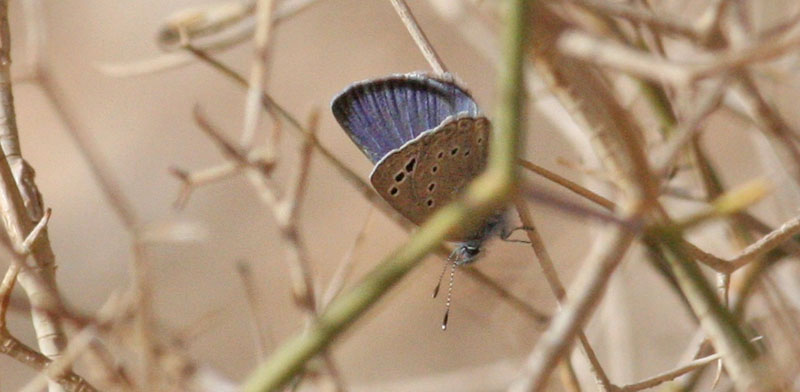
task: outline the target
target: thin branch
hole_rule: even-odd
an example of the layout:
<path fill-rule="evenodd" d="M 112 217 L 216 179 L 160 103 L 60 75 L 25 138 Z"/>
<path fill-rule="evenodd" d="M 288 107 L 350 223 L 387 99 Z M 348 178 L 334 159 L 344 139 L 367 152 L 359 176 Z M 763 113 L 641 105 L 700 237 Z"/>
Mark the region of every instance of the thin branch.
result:
<path fill-rule="evenodd" d="M 661 233 L 660 238 L 668 262 L 676 277 L 676 281 L 684 293 L 693 311 L 698 318 L 701 326 L 718 352 L 722 355 L 726 369 L 739 390 L 771 390 L 781 383 L 765 373 L 765 361 L 749 342 L 733 314 L 724 307 L 717 298 L 711 286 L 705 279 L 698 266 L 687 257 L 679 242 L 680 232 L 668 230 Z"/>
<path fill-rule="evenodd" d="M 688 241 L 684 239 L 682 243 L 682 246 L 685 252 L 693 259 L 705 265 L 718 272 L 725 272 L 730 270 L 730 264 L 729 262 L 703 250 Z"/>
<path fill-rule="evenodd" d="M 718 354 L 714 354 L 690 362 L 680 367 L 660 374 L 648 379 L 620 387 L 619 392 L 634 392 L 655 387 L 665 382 L 673 380 L 692 371 L 703 367 L 720 359 L 722 357 Z"/>
<path fill-rule="evenodd" d="M 443 62 L 436 52 L 417 22 L 408 6 L 404 0 L 390 0 L 393 6 L 426 60 L 434 71 L 435 74 L 441 77 L 448 72 Z"/>
<path fill-rule="evenodd" d="M 156 329 L 155 308 L 154 310 L 153 272 L 145 244 L 134 242 L 133 247 L 133 264 L 134 292 L 136 316 L 135 321 L 135 335 L 138 342 L 139 354 L 143 364 L 145 373 L 145 387 L 154 388 L 158 371 L 157 360 Z"/>
<path fill-rule="evenodd" d="M 578 275 L 570 286 L 570 290 L 560 312 L 553 317 L 549 327 L 541 337 L 526 361 L 523 370 L 509 389 L 510 392 L 541 391 L 545 387 L 548 377 L 558 361 L 566 355 L 573 339 L 602 297 L 601 293 L 612 272 L 616 269 L 633 240 L 633 234 L 626 230 L 616 227 L 608 232 L 603 232 L 597 240 L 602 248 L 591 256 L 582 266 Z"/>
<path fill-rule="evenodd" d="M 30 251 L 31 247 L 46 227 L 51 215 L 51 209 L 47 208 L 44 217 L 40 220 L 23 243 L 17 254 L 16 261 L 11 263 L 0 285 L 0 328 L 6 328 L 6 316 L 11 295 L 23 262 L 22 255 L 27 255 Z"/>
<path fill-rule="evenodd" d="M 562 310 L 554 316 L 549 327 L 540 338 L 533 351 L 529 355 L 521 372 L 509 389 L 510 392 L 542 391 L 550 374 L 559 360 L 567 354 L 573 339 L 585 321 L 602 298 L 601 294 L 611 274 L 619 264 L 634 238 L 632 233 L 619 227 L 615 227 L 608 231 L 602 233 L 598 241 L 602 248 L 584 262 L 572 284 L 568 295 L 562 306 Z"/>
<path fill-rule="evenodd" d="M 157 35 L 157 42 L 162 49 L 167 51 L 176 49 L 190 42 L 198 46 L 198 39 L 209 36 L 213 37 L 211 44 L 203 44 L 203 47 L 216 46 L 230 39 L 229 36 L 238 37 L 239 32 L 235 25 L 252 16 L 256 6 L 254 1 L 246 2 L 229 2 L 215 3 L 204 6 L 184 9 L 174 13 L 166 18 Z M 249 31 L 252 35 L 252 26 Z"/>
<path fill-rule="evenodd" d="M 540 266 L 549 285 L 559 304 L 563 303 L 566 295 L 566 292 L 543 241 L 535 225 L 531 214 L 523 200 L 517 198 L 514 203 L 523 226 L 527 228 L 526 232 L 538 261 Z M 591 371 L 595 377 L 597 383 L 601 391 L 614 391 L 615 387 L 611 382 L 602 367 L 587 337 L 583 331 L 579 330 L 577 334 L 581 347 L 589 362 Z"/>
<path fill-rule="evenodd" d="M 11 241 L 12 249 L 19 249 L 34 226 L 33 222 L 41 218 L 43 211 L 42 200 L 35 182 L 33 168 L 22 158 L 17 127 L 10 72 L 11 62 L 11 40 L 8 16 L 8 1 L 0 1 L 0 145 L 3 155 L 0 161 L 0 206 L 6 233 L 3 238 Z M 55 277 L 55 257 L 51 249 L 47 232 L 44 231 L 31 249 L 36 269 L 20 269 L 18 280 L 33 305 L 61 304 Z M 31 316 L 40 351 L 47 357 L 54 358 L 60 356 L 66 345 L 67 337 L 63 330 L 60 320 L 41 312 L 34 311 Z M 51 382 L 49 390 L 53 392 L 63 390 L 59 385 Z"/>
<path fill-rule="evenodd" d="M 680 153 L 702 129 L 700 124 L 718 108 L 724 95 L 727 84 L 727 78 L 722 77 L 715 85 L 704 91 L 700 95 L 696 100 L 697 103 L 694 110 L 688 118 L 680 124 L 667 144 L 661 157 L 654 162 L 654 173 L 658 176 L 663 178 L 667 176 L 672 168 Z"/>
<path fill-rule="evenodd" d="M 548 179 L 605 208 L 612 210 L 616 208 L 615 204 L 607 199 L 583 187 L 533 163 L 519 159 L 519 162 L 523 167 L 543 176 Z M 731 267 L 729 262 L 702 250 L 687 240 L 683 244 L 685 251 L 694 259 L 699 261 L 717 271 L 728 271 Z"/>
<path fill-rule="evenodd" d="M 508 305 L 515 309 L 538 324 L 545 324 L 549 322 L 552 317 L 548 314 L 535 308 L 509 291 L 502 285 L 480 271 L 475 267 L 462 269 L 464 274 L 492 291 L 502 300 L 506 301 Z M 442 257 L 446 257 L 452 252 L 447 252 Z"/>
<path fill-rule="evenodd" d="M 781 245 L 800 232 L 800 215 L 786 222 L 776 229 L 763 237 L 743 250 L 739 255 L 729 261 L 731 265 L 730 268 L 732 272 L 761 257 L 770 251 Z"/>
<path fill-rule="evenodd" d="M 518 159 L 518 163 L 524 168 L 533 172 L 555 183 L 596 204 L 610 211 L 616 210 L 616 206 L 613 202 L 602 196 L 545 168 L 523 159 Z"/>
<path fill-rule="evenodd" d="M 9 266 L 0 285 L 0 328 L 6 328 L 6 317 L 10 299 L 18 275 L 21 268 L 19 264 L 20 263 L 12 262 Z"/>
<path fill-rule="evenodd" d="M 16 360 L 21 363 L 44 374 L 48 372 L 48 368 L 53 361 L 40 353 L 27 346 L 9 334 L 5 327 L 0 328 L 0 353 L 11 356 Z M 52 375 L 54 380 L 67 391 L 74 392 L 85 392 L 98 391 L 94 387 L 81 377 L 70 370 L 65 368 L 59 375 Z"/>
<path fill-rule="evenodd" d="M 583 218 L 591 218 L 603 223 L 611 223 L 624 228 L 629 231 L 636 232 L 640 231 L 642 227 L 642 222 L 637 220 L 629 220 L 614 213 L 587 207 L 582 203 L 580 203 L 566 199 L 550 191 L 546 191 L 527 181 L 523 181 L 520 192 L 526 199 L 532 200 L 544 205 L 555 207 L 556 209 L 565 213 Z"/>
<path fill-rule="evenodd" d="M 269 325 L 264 318 L 265 313 L 261 307 L 262 301 L 257 285 L 253 279 L 252 272 L 248 263 L 244 261 L 240 261 L 236 263 L 237 271 L 243 286 L 245 297 L 247 301 L 253 332 L 255 338 L 257 359 L 262 361 L 265 357 L 269 346 L 275 343 L 270 332 Z"/>
<path fill-rule="evenodd" d="M 101 156 L 92 138 L 83 131 L 77 120 L 66 106 L 63 91 L 53 80 L 48 69 L 44 67 L 40 67 L 37 72 L 37 81 L 69 134 L 78 147 L 78 151 L 87 162 L 90 172 L 109 204 L 122 222 L 124 227 L 130 231 L 141 223 L 137 216 L 132 202 L 128 200 L 119 183 L 115 180 L 111 169 L 106 163 L 106 159 Z"/>
<path fill-rule="evenodd" d="M 21 245 L 21 249 L 17 250 L 19 254 L 26 255 L 30 253 L 32 248 L 34 244 L 45 232 L 47 225 L 52 214 L 52 210 L 49 208 L 47 208 L 44 213 L 43 217 L 39 221 L 33 228 Z"/>
<path fill-rule="evenodd" d="M 563 53 L 594 63 L 637 75 L 656 82 L 666 81 L 677 86 L 685 86 L 692 82 L 717 75 L 760 62 L 769 61 L 796 49 L 800 44 L 800 36 L 795 36 L 793 31 L 786 32 L 783 37 L 755 43 L 748 46 L 715 53 L 706 62 L 682 63 L 668 61 L 608 39 L 595 37 L 579 31 L 570 31 L 564 33 L 558 44 Z"/>
<path fill-rule="evenodd" d="M 0 243 L 12 254 L 12 262 L 0 286 L 0 353 L 7 355 L 26 365 L 38 370 L 49 377 L 49 388 L 60 390 L 62 387 L 69 391 L 96 391 L 93 387 L 80 376 L 73 372 L 68 366 L 58 367 L 58 371 L 49 371 L 51 363 L 62 360 L 65 356 L 61 355 L 51 359 L 47 357 L 14 338 L 7 329 L 6 320 L 6 315 L 8 311 L 15 280 L 23 273 L 27 280 L 27 290 L 40 293 L 51 301 L 41 301 L 30 300 L 30 304 L 38 304 L 49 307 L 45 309 L 36 309 L 32 307 L 27 310 L 34 314 L 38 314 L 45 319 L 62 319 L 55 313 L 61 313 L 66 311 L 57 294 L 51 292 L 55 289 L 48 285 L 25 264 L 25 259 L 28 253 L 21 253 L 19 249 L 29 251 L 31 245 L 38 239 L 38 235 L 43 233 L 50 215 L 49 208 L 44 216 L 21 246 L 14 246 L 7 237 L 1 237 Z"/>
<path fill-rule="evenodd" d="M 326 147 L 320 144 L 318 139 L 287 110 L 266 93 L 262 93 L 262 103 L 265 108 L 273 108 L 278 115 L 289 123 L 290 127 L 311 143 L 320 155 L 330 164 L 366 199 L 378 208 L 385 214 L 407 230 L 411 230 L 414 226 L 395 210 L 388 206 L 372 188 L 357 174 L 349 168 Z M 247 87 L 246 79 L 224 64 L 211 57 L 203 51 L 188 47 L 189 51 L 209 65 L 221 72 L 243 87 Z"/>
<path fill-rule="evenodd" d="M 558 41 L 559 50 L 566 55 L 602 66 L 608 67 L 656 82 L 666 82 L 676 86 L 683 86 L 688 84 L 692 76 L 692 71 L 688 65 L 673 63 L 651 54 L 628 46 L 610 39 L 597 37 L 581 31 L 567 31 L 561 35 Z"/>
<path fill-rule="evenodd" d="M 681 35 L 689 39 L 700 39 L 703 34 L 696 24 L 689 24 L 683 19 L 669 15 L 664 15 L 658 14 L 650 10 L 638 8 L 624 3 L 618 3 L 594 0 L 569 0 L 574 3 L 593 11 L 615 17 L 623 18 L 631 22 L 644 24 L 654 29 L 664 33 Z"/>
<path fill-rule="evenodd" d="M 226 161 L 219 165 L 203 169 L 190 172 L 176 167 L 171 167 L 168 171 L 181 181 L 181 187 L 177 197 L 173 204 L 175 208 L 180 209 L 184 207 L 188 202 L 194 190 L 215 182 L 232 177 L 240 173 L 241 165 L 230 161 Z"/>
<path fill-rule="evenodd" d="M 88 350 L 93 341 L 96 337 L 95 331 L 90 327 L 81 331 L 72 338 L 63 355 L 55 360 L 47 364 L 46 368 L 35 377 L 25 386 L 18 391 L 23 392 L 37 392 L 46 387 L 50 378 L 58 380 L 60 375 L 66 373 L 68 374 L 71 367 L 82 353 Z M 74 387 L 70 381 L 67 389 L 74 388 L 78 388 L 83 391 L 91 391 L 96 390 L 84 381 Z M 73 373 L 72 375 L 67 376 L 68 379 L 76 377 Z"/>
<path fill-rule="evenodd" d="M 187 42 L 181 42 L 174 38 L 201 36 L 209 36 L 205 42 L 198 42 L 194 40 L 189 43 L 205 50 L 217 52 L 236 46 L 252 38 L 255 27 L 253 18 L 246 19 L 237 25 L 228 27 L 220 26 L 220 22 L 226 22 L 230 19 L 222 18 L 213 18 L 213 14 L 211 19 L 202 24 L 193 26 L 193 31 L 168 30 L 181 26 L 171 26 L 167 24 L 159 30 L 158 36 L 162 47 L 169 48 L 173 41 L 183 46 Z M 106 75 L 123 78 L 152 74 L 165 71 L 190 64 L 196 59 L 187 53 L 170 53 L 164 55 L 128 63 L 97 63 L 93 66 Z M 279 8 L 275 10 L 272 23 L 275 26 L 289 20 L 303 11 L 320 2 L 320 0 L 288 0 L 281 3 Z M 204 18 L 208 16 L 201 13 L 199 17 Z"/>
<path fill-rule="evenodd" d="M 337 296 L 344 286 L 346 281 L 351 273 L 355 263 L 355 253 L 361 246 L 366 236 L 367 230 L 373 214 L 374 208 L 370 208 L 359 231 L 350 246 L 344 254 L 331 278 L 327 288 L 321 297 L 318 309 L 325 309 L 332 300 Z"/>
<path fill-rule="evenodd" d="M 312 144 L 307 137 L 301 145 L 299 153 L 299 161 L 298 168 L 292 181 L 288 191 L 285 196 L 285 207 L 280 211 L 286 216 L 285 220 L 296 226 L 301 203 L 304 198 L 310 170 L 310 165 L 314 150 Z M 319 110 L 315 109 L 310 112 L 308 123 L 308 128 L 311 132 L 315 136 L 319 125 Z"/>
<path fill-rule="evenodd" d="M 302 240 L 297 224 L 299 204 L 303 197 L 310 167 L 311 156 L 314 151 L 311 142 L 312 138 L 304 139 L 300 151 L 300 159 L 297 171 L 286 195 L 280 197 L 269 176 L 271 166 L 266 167 L 258 162 L 251 162 L 245 150 L 230 141 L 215 127 L 205 117 L 196 106 L 194 114 L 199 127 L 209 136 L 227 157 L 245 168 L 245 173 L 260 197 L 271 211 L 276 220 L 285 244 L 287 265 L 289 269 L 293 295 L 295 302 L 305 313 L 309 322 L 315 319 L 318 314 L 316 295 L 313 285 L 310 260 L 305 245 Z M 325 351 L 323 356 L 332 379 L 339 390 L 345 390 L 341 376 L 329 352 Z M 318 114 L 312 111 L 308 128 L 314 138 L 318 122 Z"/>
<path fill-rule="evenodd" d="M 298 206 L 304 194 L 313 150 L 310 143 L 306 138 L 300 148 L 300 161 L 294 178 L 285 197 L 279 203 L 273 213 L 281 230 L 289 255 L 287 259 L 293 284 L 295 300 L 308 312 L 310 318 L 317 314 L 316 303 L 316 295 L 313 284 L 311 267 L 306 248 L 301 238 L 297 224 Z M 309 123 L 312 135 L 316 133 L 318 122 L 318 113 L 312 112 Z"/>
<path fill-rule="evenodd" d="M 252 146 L 261 117 L 261 93 L 264 89 L 267 73 L 267 68 L 270 34 L 272 23 L 272 15 L 274 4 L 273 0 L 257 0 L 255 12 L 256 20 L 256 28 L 254 34 L 254 44 L 248 89 L 246 94 L 244 124 L 241 140 L 241 145 L 247 150 Z M 276 140 L 272 140 L 267 144 L 268 160 L 274 159 Z"/>
<path fill-rule="evenodd" d="M 796 358 L 800 357 L 800 333 L 796 306 L 786 296 L 785 291 L 787 287 L 781 288 L 772 276 L 765 274 L 762 284 L 763 290 L 762 290 L 764 302 L 769 310 L 769 314 L 764 317 L 769 319 L 768 323 L 773 324 L 782 336 L 781 343 L 784 347 L 780 350 L 790 352 L 790 358 Z M 782 366 L 788 374 L 793 374 L 797 372 L 800 364 L 792 362 Z M 773 339 L 777 341 L 778 336 L 773 335 Z"/>
<path fill-rule="evenodd" d="M 773 105 L 767 101 L 751 76 L 746 73 L 741 73 L 738 85 L 740 87 L 742 100 L 756 119 L 762 132 L 771 136 L 770 143 L 792 178 L 796 183 L 800 185 L 800 149 L 792 138 L 798 137 L 798 132 L 792 128 Z"/>

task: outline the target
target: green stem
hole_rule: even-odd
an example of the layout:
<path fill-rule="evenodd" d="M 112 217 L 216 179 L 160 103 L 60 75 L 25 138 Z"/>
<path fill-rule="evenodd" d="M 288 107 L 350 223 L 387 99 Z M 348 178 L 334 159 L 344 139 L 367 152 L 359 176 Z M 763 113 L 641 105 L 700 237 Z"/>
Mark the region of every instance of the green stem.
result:
<path fill-rule="evenodd" d="M 487 170 L 468 187 L 465 197 L 441 209 L 413 236 L 407 244 L 394 252 L 352 289 L 333 301 L 306 333 L 296 336 L 280 347 L 247 378 L 244 387 L 244 391 L 274 391 L 285 385 L 302 370 L 306 362 L 325 348 L 396 283 L 465 221 L 474 224 L 490 214 L 509 199 L 515 186 L 516 153 L 520 144 L 521 122 L 521 108 L 523 108 L 522 53 L 527 5 L 527 0 L 512 0 L 509 5 L 506 23 L 504 65 L 499 77 L 501 100 L 497 115 L 495 132 Z"/>

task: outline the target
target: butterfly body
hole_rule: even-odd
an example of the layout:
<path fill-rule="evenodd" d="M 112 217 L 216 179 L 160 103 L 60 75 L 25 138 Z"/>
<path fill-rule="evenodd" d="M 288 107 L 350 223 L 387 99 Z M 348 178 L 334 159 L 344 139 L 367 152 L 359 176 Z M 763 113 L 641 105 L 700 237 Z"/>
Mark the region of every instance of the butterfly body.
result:
<path fill-rule="evenodd" d="M 332 108 L 335 117 L 351 139 L 375 165 L 370 176 L 372 185 L 385 201 L 413 223 L 420 225 L 437 210 L 457 197 L 468 183 L 485 169 L 490 139 L 490 122 L 479 111 L 477 105 L 468 92 L 451 80 L 431 77 L 423 74 L 413 73 L 397 75 L 355 83 L 347 88 L 333 99 Z M 456 265 L 472 263 L 480 253 L 482 243 L 489 237 L 500 232 L 504 225 L 503 215 L 499 213 L 489 217 L 475 229 L 449 239 L 458 243 L 454 256 Z"/>

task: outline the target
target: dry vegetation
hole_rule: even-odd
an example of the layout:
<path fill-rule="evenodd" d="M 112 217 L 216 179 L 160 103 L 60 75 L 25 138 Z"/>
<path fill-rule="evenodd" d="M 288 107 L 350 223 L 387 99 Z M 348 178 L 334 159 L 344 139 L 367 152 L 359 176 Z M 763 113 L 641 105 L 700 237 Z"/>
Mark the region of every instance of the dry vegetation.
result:
<path fill-rule="evenodd" d="M 193 102 L 194 137 L 215 146 L 223 159 L 203 169 L 173 160 L 170 172 L 182 187 L 176 205 L 180 209 L 221 181 L 238 177 L 260 201 L 255 207 L 230 203 L 216 207 L 224 214 L 251 207 L 269 214 L 271 241 L 281 251 L 261 257 L 282 261 L 271 264 L 231 255 L 240 285 L 236 320 L 252 324 L 250 333 L 213 340 L 213 355 L 192 353 L 196 336 L 213 335 L 214 315 L 183 321 L 183 330 L 167 323 L 158 298 L 164 285 L 157 249 L 206 241 L 197 226 L 177 219 L 153 221 L 143 218 L 107 156 L 73 113 L 45 52 L 43 6 L 32 0 L 10 22 L 25 25 L 29 55 L 25 72 L 11 76 L 10 43 L 8 1 L 0 2 L 0 146 L 8 159 L 0 161 L 0 202 L 8 267 L 0 289 L 0 352 L 37 372 L 21 385 L 24 391 L 161 390 L 375 390 L 637 391 L 668 386 L 689 390 L 773 391 L 797 389 L 800 366 L 800 269 L 795 265 L 800 244 L 800 133 L 793 105 L 799 94 L 795 75 L 800 59 L 800 6 L 791 2 L 726 1 L 580 0 L 523 1 L 421 0 L 409 4 L 424 10 L 427 23 L 443 26 L 468 44 L 470 52 L 496 65 L 496 105 L 490 110 L 494 131 L 489 167 L 458 202 L 443 209 L 418 231 L 381 201 L 363 174 L 319 135 L 333 129 L 327 110 L 302 111 L 288 105 L 270 83 L 271 67 L 288 48 L 276 46 L 276 31 L 329 0 L 273 0 L 210 2 L 171 15 L 156 36 L 163 55 L 133 64 L 99 65 L 96 71 L 110 78 L 139 78 L 166 72 L 178 73 L 198 65 L 243 92 L 239 121 L 217 115 L 204 101 Z M 495 299 L 493 303 L 476 301 L 474 314 L 444 333 L 407 321 L 421 334 L 463 346 L 482 344 L 466 335 L 470 324 L 503 319 L 487 329 L 499 348 L 491 360 L 454 362 L 420 376 L 403 367 L 393 369 L 391 380 L 376 384 L 359 370 L 364 364 L 350 358 L 390 358 L 375 363 L 413 363 L 405 354 L 447 358 L 441 345 L 426 349 L 410 335 L 399 338 L 403 346 L 418 345 L 413 351 L 393 351 L 384 339 L 396 329 L 366 328 L 377 316 L 353 325 L 374 305 L 398 298 L 382 298 L 430 254 L 447 257 L 441 241 L 461 222 L 509 204 L 528 231 L 525 257 L 550 289 L 520 290 L 537 285 L 483 271 L 484 264 L 501 262 L 497 253 L 458 271 L 476 288 L 456 293 L 456 304 L 483 293 Z M 30 166 L 19 152 L 27 131 L 18 128 L 11 85 L 37 85 L 71 136 L 100 192 L 127 234 L 131 268 L 125 286 L 109 293 L 101 304 L 84 310 L 56 284 L 56 274 L 79 267 L 60 260 L 50 244 L 48 194 L 40 195 Z M 351 231 L 302 212 L 313 192 L 313 162 L 321 164 L 358 199 L 374 206 Z M 389 1 L 434 73 L 460 72 L 426 37 L 403 0 Z M 316 224 L 344 230 L 342 253 L 322 252 L 306 230 Z M 527 133 L 567 140 L 574 152 L 552 152 L 545 161 L 535 154 Z M 375 234 L 374 215 L 384 216 L 412 233 L 406 243 L 385 241 Z M 639 317 L 618 298 L 647 275 L 651 281 L 629 301 L 648 313 Z M 241 72 L 223 54 L 238 46 L 246 58 Z M 250 353 L 224 356 L 224 345 L 244 341 Z M 380 260 L 362 260 L 370 243 L 380 246 Z M 552 215 L 571 223 L 572 230 L 552 230 Z M 230 360 L 240 373 L 232 376 L 214 365 Z M 171 295 L 214 297 L 213 288 Z M 283 279 L 291 297 L 279 293 L 269 280 Z M 36 332 L 35 343 L 16 337 L 26 328 Z M 647 316 L 673 324 L 651 329 Z M 500 317 L 480 304 L 511 310 Z M 6 314 L 26 320 L 9 329 Z M 16 282 L 27 298 L 12 296 Z M 330 99 L 313 91 L 316 104 Z M 93 271 L 81 271 L 87 283 Z"/>

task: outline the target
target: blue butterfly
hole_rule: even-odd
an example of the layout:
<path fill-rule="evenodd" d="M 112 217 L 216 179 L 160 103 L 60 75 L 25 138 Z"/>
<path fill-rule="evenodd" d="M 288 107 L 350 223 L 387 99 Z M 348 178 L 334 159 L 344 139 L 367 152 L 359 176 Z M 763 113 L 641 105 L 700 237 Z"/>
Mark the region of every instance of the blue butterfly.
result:
<path fill-rule="evenodd" d="M 491 125 L 487 118 L 481 114 L 476 103 L 467 91 L 455 83 L 450 75 L 440 78 L 421 73 L 409 73 L 358 82 L 349 86 L 332 100 L 333 115 L 351 139 L 374 164 L 370 179 L 373 186 L 386 202 L 415 224 L 421 224 L 438 209 L 457 197 L 467 184 L 484 170 L 487 162 Z M 501 212 L 488 217 L 474 230 L 452 240 L 458 243 L 449 259 L 453 262 L 450 286 L 451 290 L 456 265 L 471 264 L 479 257 L 484 240 L 496 234 L 507 237 L 505 221 Z M 443 328 L 446 327 L 450 296 L 448 291 L 447 307 Z M 437 284 L 434 295 L 439 293 Z"/>

